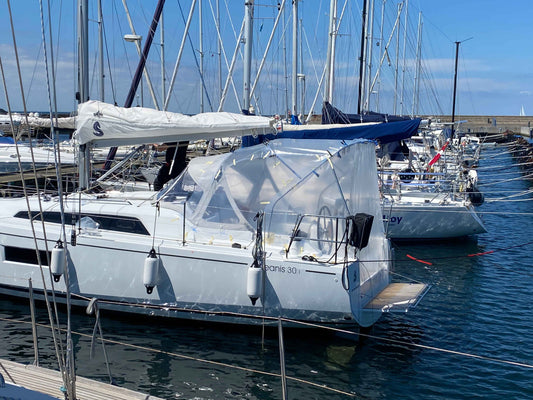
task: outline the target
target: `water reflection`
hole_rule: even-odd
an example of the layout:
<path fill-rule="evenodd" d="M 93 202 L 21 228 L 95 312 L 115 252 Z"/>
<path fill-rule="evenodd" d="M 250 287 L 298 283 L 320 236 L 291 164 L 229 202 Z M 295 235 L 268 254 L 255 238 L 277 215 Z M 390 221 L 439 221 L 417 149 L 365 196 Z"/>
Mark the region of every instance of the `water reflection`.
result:
<path fill-rule="evenodd" d="M 530 363 L 533 358 L 533 315 L 530 311 L 532 281 L 531 258 L 532 246 L 512 247 L 533 240 L 533 226 L 530 215 L 533 210 L 530 202 L 487 203 L 480 207 L 489 233 L 478 236 L 478 240 L 459 240 L 441 243 L 395 243 L 395 273 L 434 285 L 418 307 L 406 314 L 387 314 L 357 340 L 310 330 L 285 330 L 286 367 L 288 375 L 355 394 L 361 399 L 400 399 L 533 398 L 530 369 L 440 352 L 431 347 L 441 348 L 506 360 Z M 280 370 L 277 329 L 267 329 L 263 345 L 261 327 L 233 327 L 140 317 L 126 318 L 103 310 L 102 325 L 105 338 L 135 346 L 129 347 L 113 343 L 106 344 L 113 376 L 119 385 L 164 398 L 281 399 L 281 384 L 278 377 L 262 375 L 251 370 L 265 371 L 277 374 Z M 27 363 L 33 362 L 31 325 L 11 322 L 4 319 L 30 320 L 28 302 L 0 298 L 0 348 L 0 357 Z M 105 381 L 109 380 L 101 348 L 98 342 L 94 358 L 90 359 L 90 337 L 74 336 L 78 375 Z M 344 399 L 348 396 L 288 380 L 289 398 Z M 42 365 L 57 369 L 50 330 L 38 327 Z M 73 317 L 73 330 L 91 335 L 95 318 L 77 311 Z M 198 358 L 247 368 L 243 370 L 200 362 Z M 516 181 L 507 184 L 506 190 L 523 190 L 524 182 Z M 48 325 L 45 309 L 38 307 L 38 321 Z M 431 265 L 408 259 L 408 254 Z M 489 255 L 469 256 L 495 250 Z"/>

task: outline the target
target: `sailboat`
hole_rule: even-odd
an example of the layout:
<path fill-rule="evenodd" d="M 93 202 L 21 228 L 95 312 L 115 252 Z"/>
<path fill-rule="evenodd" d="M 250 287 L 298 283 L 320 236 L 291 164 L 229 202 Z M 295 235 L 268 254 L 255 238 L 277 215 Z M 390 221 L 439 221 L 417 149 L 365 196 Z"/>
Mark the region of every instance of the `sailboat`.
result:
<path fill-rule="evenodd" d="M 474 210 L 472 197 L 467 193 L 456 193 L 431 184 L 426 184 L 423 190 L 413 188 L 409 190 L 402 190 L 402 183 L 399 178 L 396 182 L 393 178 L 392 188 L 381 179 L 383 217 L 386 227 L 387 236 L 392 239 L 410 240 L 447 239 L 485 233 L 486 230 L 480 218 Z M 322 123 L 330 124 L 332 123 L 349 124 L 356 122 L 378 123 L 366 137 L 380 142 L 380 151 L 386 153 L 386 145 L 403 140 L 408 143 L 419 127 L 420 119 L 412 119 L 371 112 L 363 112 L 361 107 L 365 52 L 365 33 L 367 21 L 366 14 L 367 1 L 364 1 L 363 13 L 360 65 L 358 113 L 354 115 L 344 114 L 329 103 L 328 98 L 323 104 Z M 396 171 L 392 166 L 389 158 L 387 163 L 390 168 L 389 175 L 397 177 L 405 173 L 410 176 L 409 182 L 415 175 L 424 176 L 434 162 L 439 159 L 440 154 L 432 161 L 433 155 L 426 154 L 424 146 L 421 151 L 429 162 L 426 168 L 417 172 L 412 170 L 412 156 L 414 151 L 410 149 L 409 161 L 391 163 L 396 165 Z M 398 10 L 396 23 L 400 20 L 401 6 Z M 468 178 L 476 171 L 466 171 Z M 459 161 L 452 169 L 459 170 Z M 455 86 L 454 88 L 454 111 L 455 109 Z M 464 175 L 457 172 L 462 180 Z M 413 129 L 404 129 L 412 125 Z M 374 132 L 385 132 L 379 135 Z M 482 196 L 475 188 L 477 195 Z M 443 146 L 443 152 L 447 146 Z"/>
<path fill-rule="evenodd" d="M 1 199 L 0 254 L 4 274 L 0 278 L 0 293 L 25 297 L 28 279 L 32 278 L 35 292 L 41 295 L 44 287 L 35 254 L 34 229 L 39 250 L 52 249 L 49 268 L 55 282 L 56 299 L 64 299 L 67 288 L 62 278 L 68 270 L 72 303 L 84 305 L 96 297 L 100 307 L 124 312 L 247 324 L 263 323 L 265 318 L 281 318 L 332 325 L 369 326 L 376 322 L 383 311 L 404 310 L 414 305 L 427 288 L 424 284 L 390 284 L 391 252 L 383 231 L 376 174 L 374 145 L 368 141 L 323 141 L 278 140 L 221 155 L 195 158 L 180 177 L 159 192 L 135 192 L 77 193 L 64 197 L 62 210 L 59 198 L 29 198 L 30 213 L 24 199 Z M 153 135 L 175 141 L 199 138 L 257 133 L 272 128 L 269 118 L 226 113 L 209 113 L 191 117 L 141 108 L 126 109 L 94 101 L 79 105 L 77 125 L 78 143 L 92 147 L 153 142 Z M 72 229 L 70 242 L 62 240 L 62 221 Z"/>
<path fill-rule="evenodd" d="M 33 167 L 38 168 L 54 167 L 55 159 L 53 146 L 50 144 L 36 144 L 21 140 L 22 133 L 34 129 L 50 129 L 51 123 L 50 119 L 43 118 L 39 117 L 38 113 L 31 113 L 27 117 L 17 113 L 0 115 L 0 149 L 0 173 L 26 171 Z M 69 129 L 74 127 L 74 118 L 70 117 L 66 118 L 55 118 L 54 123 L 56 128 Z M 64 147 L 65 151 L 62 154 L 61 165 L 70 166 L 75 166 L 75 158 L 71 148 L 71 152 L 67 152 L 68 148 Z M 4 131 L 9 132 L 18 137 L 17 143 L 12 136 L 4 135 Z"/>
<path fill-rule="evenodd" d="M 80 85 L 76 136 L 80 157 L 80 191 L 64 196 L 28 197 L 24 199 L 0 199 L 0 260 L 4 273 L 0 278 L 0 293 L 16 296 L 27 296 L 30 277 L 37 298 L 42 298 L 46 290 L 54 290 L 56 300 L 84 306 L 96 300 L 100 308 L 128 313 L 245 324 L 277 323 L 278 318 L 290 319 L 294 325 L 301 322 L 346 326 L 371 326 L 386 311 L 405 311 L 415 305 L 428 289 L 427 285 L 418 283 L 391 283 L 392 256 L 389 242 L 384 233 L 381 217 L 374 145 L 368 141 L 278 140 L 220 155 L 194 158 L 182 174 L 158 192 L 148 191 L 129 192 L 92 190 L 88 161 L 92 150 L 106 147 L 266 134 L 274 129 L 271 118 L 222 112 L 206 113 L 191 116 L 139 107 L 125 108 L 87 99 L 86 82 Z M 143 67 L 139 63 L 136 76 L 138 82 Z"/>

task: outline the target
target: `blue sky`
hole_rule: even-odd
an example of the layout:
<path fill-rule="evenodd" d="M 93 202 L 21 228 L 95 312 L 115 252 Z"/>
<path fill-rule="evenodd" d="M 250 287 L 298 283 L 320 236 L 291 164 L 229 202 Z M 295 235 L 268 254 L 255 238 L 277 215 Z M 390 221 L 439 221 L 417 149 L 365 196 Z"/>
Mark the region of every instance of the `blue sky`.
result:
<path fill-rule="evenodd" d="M 533 115 L 533 31 L 531 23 L 533 4 L 532 0 L 513 0 L 507 1 L 409 0 L 405 57 L 403 53 L 405 6 L 400 17 L 400 41 L 393 35 L 378 78 L 376 70 L 396 19 L 399 0 L 375 0 L 374 33 L 372 43 L 372 76 L 376 80 L 368 109 L 392 113 L 396 102 L 396 113 L 435 114 L 451 114 L 455 41 L 464 41 L 460 46 L 456 115 L 518 115 L 522 106 L 528 115 Z M 28 110 L 49 110 L 42 41 L 39 1 L 12 1 L 11 8 Z M 134 44 L 123 41 L 124 34 L 131 33 L 121 0 L 104 0 L 104 22 L 106 38 L 106 58 L 105 101 L 123 104 L 138 60 Z M 344 11 L 338 34 L 333 104 L 347 112 L 356 112 L 357 98 L 362 0 L 338 0 L 339 15 Z M 329 0 L 301 0 L 299 14 L 302 24 L 300 73 L 306 75 L 304 110 L 309 111 L 316 96 L 317 102 L 312 111 L 320 112 L 323 89 L 318 89 L 326 53 Z M 76 72 L 75 27 L 75 1 L 50 0 L 52 17 L 52 41 L 46 25 L 47 43 L 53 42 L 56 77 L 57 104 L 60 111 L 75 111 Z M 277 31 L 258 83 L 254 107 L 263 114 L 285 113 L 287 97 L 290 102 L 291 42 L 290 1 L 287 1 L 287 10 Z M 168 109 L 175 112 L 194 113 L 200 111 L 201 82 L 195 59 L 199 60 L 198 8 L 196 8 L 192 24 Z M 204 111 L 217 110 L 220 96 L 215 24 L 211 12 L 217 0 L 203 0 L 204 42 Z M 167 89 L 172 74 L 191 0 L 167 0 L 165 7 L 165 71 Z M 0 50 L 11 107 L 15 110 L 23 110 L 6 0 L 5 1 L 0 4 Z M 256 0 L 254 27 L 254 51 L 252 73 L 254 79 L 277 13 L 277 0 Z M 244 12 L 244 0 L 220 0 L 221 30 L 226 58 L 231 61 Z M 127 0 L 136 32 L 145 38 L 156 0 Z M 90 0 L 90 40 L 91 98 L 98 99 L 96 1 Z M 147 64 L 157 100 L 161 103 L 161 85 L 160 40 L 158 31 Z M 242 50 L 234 71 L 234 87 L 230 86 L 224 110 L 238 112 L 242 96 Z M 422 54 L 417 107 L 414 99 L 418 14 L 422 12 Z M 145 79 L 143 86 L 143 99 L 139 94 L 133 105 L 153 106 Z M 1 85 L 0 108 L 7 109 L 4 86 Z M 228 70 L 224 63 L 222 73 L 224 81 Z M 400 69 L 395 78 L 396 58 Z"/>

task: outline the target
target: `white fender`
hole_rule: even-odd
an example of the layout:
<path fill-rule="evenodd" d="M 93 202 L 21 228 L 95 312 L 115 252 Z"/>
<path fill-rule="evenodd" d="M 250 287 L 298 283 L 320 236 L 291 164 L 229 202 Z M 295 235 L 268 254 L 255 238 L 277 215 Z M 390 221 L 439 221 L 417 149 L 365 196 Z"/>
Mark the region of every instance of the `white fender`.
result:
<path fill-rule="evenodd" d="M 262 279 L 263 275 L 261 270 L 263 269 L 252 266 L 248 268 L 247 277 L 247 294 L 250 298 L 253 306 L 257 300 L 257 299 L 261 297 L 262 291 Z"/>
<path fill-rule="evenodd" d="M 159 267 L 160 260 L 157 256 L 154 249 L 152 249 L 149 254 L 144 263 L 143 279 L 143 283 L 146 288 L 147 293 L 150 294 L 152 293 L 153 289 L 157 284 Z"/>
<path fill-rule="evenodd" d="M 66 261 L 66 250 L 63 246 L 62 240 L 58 240 L 55 246 L 52 250 L 50 270 L 53 276 L 54 282 L 59 282 L 60 278 L 64 273 Z"/>

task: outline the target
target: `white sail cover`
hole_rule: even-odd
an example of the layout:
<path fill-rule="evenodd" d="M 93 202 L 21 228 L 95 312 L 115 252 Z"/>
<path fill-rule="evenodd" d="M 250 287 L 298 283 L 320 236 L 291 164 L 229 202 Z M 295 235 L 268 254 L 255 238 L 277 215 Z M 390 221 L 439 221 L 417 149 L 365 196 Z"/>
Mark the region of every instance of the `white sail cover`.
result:
<path fill-rule="evenodd" d="M 273 120 L 267 117 L 255 116 L 249 116 L 225 112 L 213 112 L 199 114 L 192 116 L 140 107 L 124 108 L 97 101 L 89 101 L 78 105 L 78 112 L 76 138 L 80 144 L 92 143 L 95 147 L 115 146 L 165 142 L 190 141 L 232 136 L 254 135 L 272 133 Z"/>
<path fill-rule="evenodd" d="M 55 128 L 66 129 L 75 129 L 75 117 L 48 118 L 44 118 L 31 114 L 27 116 L 20 114 L 12 114 L 0 115 L 0 125 L 5 124 L 12 124 L 18 125 L 43 128 L 50 128 L 53 120 L 53 125 Z"/>

